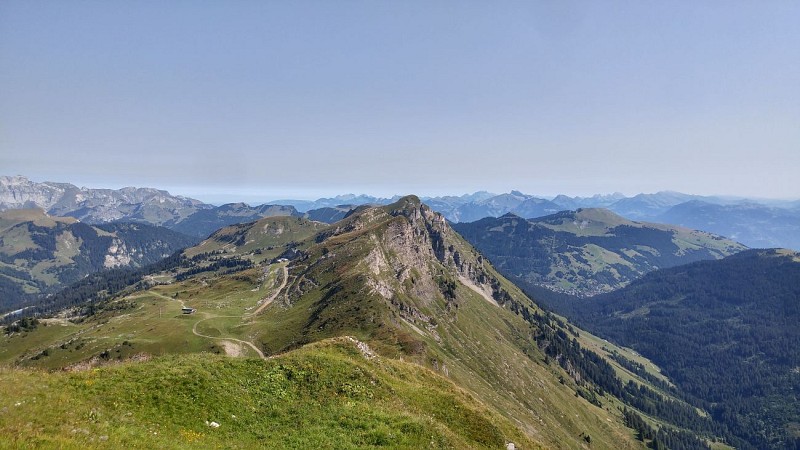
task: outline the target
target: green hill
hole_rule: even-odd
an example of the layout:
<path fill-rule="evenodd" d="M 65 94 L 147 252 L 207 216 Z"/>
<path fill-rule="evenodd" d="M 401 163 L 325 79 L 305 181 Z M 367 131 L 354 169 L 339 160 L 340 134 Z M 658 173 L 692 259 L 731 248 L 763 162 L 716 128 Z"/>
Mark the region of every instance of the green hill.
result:
<path fill-rule="evenodd" d="M 305 213 L 304 216 L 311 220 L 327 223 L 334 223 L 346 217 L 353 209 L 358 207 L 355 205 L 340 205 L 333 207 L 326 207 L 310 210 Z"/>
<path fill-rule="evenodd" d="M 226 226 L 258 220 L 264 217 L 281 216 L 297 216 L 301 215 L 291 206 L 269 205 L 251 206 L 243 203 L 224 204 L 210 209 L 202 209 L 177 222 L 170 222 L 163 224 L 175 231 L 202 239 L 207 237 L 217 230 Z"/>
<path fill-rule="evenodd" d="M 195 247 L 186 250 L 186 255 L 191 257 L 202 253 L 219 252 L 241 255 L 258 253 L 274 254 L 273 250 L 277 248 L 285 249 L 288 243 L 293 247 L 313 236 L 327 226 L 325 224 L 304 218 L 285 216 L 275 216 L 260 219 L 254 222 L 230 225 L 220 229 L 213 233 L 205 240 Z"/>
<path fill-rule="evenodd" d="M 589 296 L 617 289 L 646 273 L 658 269 L 706 259 L 718 259 L 745 249 L 743 245 L 713 234 L 667 225 L 630 221 L 606 209 L 586 208 L 533 219 L 524 219 L 510 214 L 497 218 L 486 218 L 475 222 L 453 224 L 455 229 L 486 256 L 506 275 L 523 284 L 539 286 L 556 291 L 582 296 Z"/>

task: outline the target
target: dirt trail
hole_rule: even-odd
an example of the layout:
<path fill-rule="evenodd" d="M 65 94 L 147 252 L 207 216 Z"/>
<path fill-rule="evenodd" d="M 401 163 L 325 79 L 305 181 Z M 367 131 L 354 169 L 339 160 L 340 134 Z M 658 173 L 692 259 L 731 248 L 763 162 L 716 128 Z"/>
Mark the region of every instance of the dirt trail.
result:
<path fill-rule="evenodd" d="M 257 315 L 273 301 L 277 297 L 287 284 L 288 278 L 288 270 L 287 266 L 283 266 L 283 279 L 281 284 L 274 293 L 261 304 L 253 313 L 249 314 L 249 316 L 253 316 Z"/>
<path fill-rule="evenodd" d="M 238 316 L 213 316 L 202 319 L 198 321 L 193 325 L 192 330 L 193 334 L 197 336 L 206 338 L 227 341 L 234 341 L 248 346 L 254 350 L 260 357 L 262 359 L 267 359 L 261 350 L 256 346 L 252 342 L 229 337 L 220 337 L 210 336 L 202 334 L 197 331 L 197 326 L 202 322 L 207 320 L 219 318 L 234 317 L 240 317 Z"/>
<path fill-rule="evenodd" d="M 288 267 L 282 266 L 283 278 L 281 284 L 270 297 L 266 298 L 263 302 L 254 312 L 240 316 L 226 316 L 212 315 L 208 313 L 203 313 L 206 317 L 194 323 L 192 329 L 192 333 L 197 336 L 209 339 L 224 341 L 231 341 L 240 343 L 249 347 L 255 351 L 261 359 L 268 359 L 260 349 L 253 342 L 230 337 L 221 337 L 205 335 L 197 331 L 198 325 L 203 321 L 219 318 L 228 318 L 237 317 L 245 318 L 252 317 L 258 314 L 272 302 L 277 297 L 287 284 L 288 280 Z M 167 300 L 179 302 L 184 309 L 185 305 L 184 300 L 170 297 L 154 291 L 150 291 L 147 293 Z"/>

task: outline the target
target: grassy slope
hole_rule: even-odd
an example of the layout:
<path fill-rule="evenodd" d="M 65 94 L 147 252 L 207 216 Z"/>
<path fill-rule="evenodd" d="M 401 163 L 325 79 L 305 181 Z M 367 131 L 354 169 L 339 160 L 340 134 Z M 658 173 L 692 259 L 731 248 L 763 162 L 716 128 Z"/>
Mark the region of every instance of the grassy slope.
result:
<path fill-rule="evenodd" d="M 374 448 L 500 448 L 510 441 L 522 448 L 538 448 L 511 423 L 442 377 L 414 364 L 383 358 L 366 359 L 347 338 L 312 345 L 268 361 L 223 358 L 208 354 L 164 357 L 141 363 L 127 363 L 74 373 L 51 373 L 29 370 L 0 370 L 2 401 L 0 405 L 0 434 L 4 436 L 0 448 L 198 448 Z M 219 428 L 207 427 L 206 420 L 219 422 Z"/>
<path fill-rule="evenodd" d="M 252 269 L 241 274 L 222 276 L 207 280 L 191 279 L 178 283 L 155 287 L 147 291 L 134 293 L 122 299 L 117 303 L 129 305 L 128 309 L 106 312 L 78 324 L 58 319 L 47 321 L 33 332 L 0 336 L 0 363 L 49 368 L 58 368 L 77 363 L 109 351 L 112 359 L 123 358 L 138 353 L 157 355 L 169 353 L 188 353 L 202 351 L 219 351 L 219 342 L 195 336 L 191 329 L 199 320 L 208 319 L 198 331 L 215 335 L 207 329 L 212 326 L 222 327 L 225 322 L 233 326 L 240 326 L 244 316 L 261 299 L 270 292 L 276 280 L 274 271 L 262 279 L 260 269 Z M 195 315 L 185 315 L 180 312 L 183 304 L 199 309 Z M 31 359 L 46 350 L 49 355 L 36 359 Z M 222 338 L 226 335 L 217 331 Z"/>

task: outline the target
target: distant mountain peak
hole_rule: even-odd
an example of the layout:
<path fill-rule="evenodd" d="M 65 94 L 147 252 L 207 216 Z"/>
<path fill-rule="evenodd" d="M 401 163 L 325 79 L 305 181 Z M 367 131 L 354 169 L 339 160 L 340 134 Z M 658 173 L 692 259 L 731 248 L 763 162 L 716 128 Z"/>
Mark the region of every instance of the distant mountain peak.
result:
<path fill-rule="evenodd" d="M 422 203 L 419 197 L 415 195 L 406 195 L 397 200 L 394 204 L 398 205 L 401 204 L 412 204 L 418 207 L 422 204 Z"/>
<path fill-rule="evenodd" d="M 246 203 L 242 202 L 237 202 L 235 203 L 230 203 L 222 205 L 221 204 L 221 208 L 228 208 L 235 209 L 250 208 L 250 205 Z"/>
<path fill-rule="evenodd" d="M 580 208 L 573 212 L 576 218 L 588 219 L 612 223 L 624 222 L 628 222 L 628 220 L 621 216 L 606 208 Z"/>

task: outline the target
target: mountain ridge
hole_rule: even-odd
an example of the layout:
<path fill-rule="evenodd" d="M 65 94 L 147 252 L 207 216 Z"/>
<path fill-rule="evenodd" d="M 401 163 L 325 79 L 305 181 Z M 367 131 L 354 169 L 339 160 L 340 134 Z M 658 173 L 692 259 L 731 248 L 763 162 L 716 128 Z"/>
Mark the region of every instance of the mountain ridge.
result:
<path fill-rule="evenodd" d="M 661 224 L 631 221 L 604 208 L 585 208 L 574 211 L 565 211 L 534 219 L 524 219 L 510 213 L 498 218 L 485 218 L 472 223 L 457 223 L 452 226 L 493 262 L 503 272 L 516 281 L 545 287 L 555 291 L 590 296 L 619 288 L 649 271 L 702 259 L 718 258 L 746 248 L 740 244 L 709 233 Z"/>

